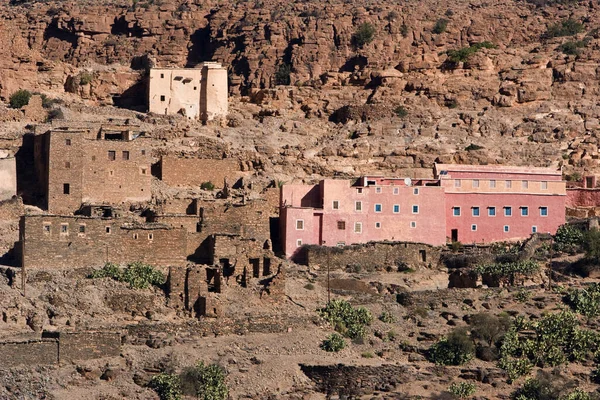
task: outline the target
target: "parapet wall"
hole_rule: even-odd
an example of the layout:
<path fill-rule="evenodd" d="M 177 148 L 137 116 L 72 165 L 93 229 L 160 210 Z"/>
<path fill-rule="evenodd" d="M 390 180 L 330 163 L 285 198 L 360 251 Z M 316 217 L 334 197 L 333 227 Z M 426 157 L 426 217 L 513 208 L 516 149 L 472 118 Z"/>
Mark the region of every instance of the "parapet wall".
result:
<path fill-rule="evenodd" d="M 349 267 L 359 267 L 364 270 L 381 269 L 391 266 L 395 267 L 402 263 L 411 268 L 435 266 L 439 263 L 441 248 L 419 243 L 397 242 L 371 242 L 366 244 L 340 247 L 305 246 L 304 251 L 307 265 L 311 267 L 325 267 L 329 264 L 330 268 L 337 269 Z"/>

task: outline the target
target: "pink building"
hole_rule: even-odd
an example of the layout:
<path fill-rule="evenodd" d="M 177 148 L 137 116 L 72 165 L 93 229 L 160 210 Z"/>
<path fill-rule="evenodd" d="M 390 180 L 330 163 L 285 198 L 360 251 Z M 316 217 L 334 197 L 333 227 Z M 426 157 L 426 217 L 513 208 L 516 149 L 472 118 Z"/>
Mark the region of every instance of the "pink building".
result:
<path fill-rule="evenodd" d="M 533 232 L 554 232 L 565 220 L 565 184 L 561 180 L 561 172 L 552 169 L 490 166 L 435 165 L 435 180 L 414 180 L 398 178 L 363 177 L 355 181 L 327 179 L 316 185 L 284 185 L 281 190 L 280 216 L 283 247 L 287 258 L 293 257 L 302 245 L 310 244 L 333 246 L 389 240 L 427 243 L 433 245 L 442 245 L 452 240 L 466 243 L 499 241 L 526 238 Z"/>
<path fill-rule="evenodd" d="M 562 180 L 562 171 L 549 168 L 517 167 L 490 165 L 483 166 L 436 164 L 434 173 L 445 193 L 446 205 L 446 236 L 452 241 L 459 241 L 463 243 L 477 243 L 520 239 L 524 239 L 537 232 L 554 234 L 559 226 L 565 222 L 566 185 Z"/>

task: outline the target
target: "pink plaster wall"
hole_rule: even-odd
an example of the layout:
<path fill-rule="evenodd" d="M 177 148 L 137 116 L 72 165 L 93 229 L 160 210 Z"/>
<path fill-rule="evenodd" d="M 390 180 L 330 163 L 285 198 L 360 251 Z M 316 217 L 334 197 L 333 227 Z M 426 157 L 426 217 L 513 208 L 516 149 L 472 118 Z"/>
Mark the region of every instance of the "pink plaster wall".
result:
<path fill-rule="evenodd" d="M 567 190 L 567 198 L 566 203 L 567 207 L 573 208 L 582 207 L 594 207 L 600 205 L 600 189 L 594 189 L 575 188 Z"/>

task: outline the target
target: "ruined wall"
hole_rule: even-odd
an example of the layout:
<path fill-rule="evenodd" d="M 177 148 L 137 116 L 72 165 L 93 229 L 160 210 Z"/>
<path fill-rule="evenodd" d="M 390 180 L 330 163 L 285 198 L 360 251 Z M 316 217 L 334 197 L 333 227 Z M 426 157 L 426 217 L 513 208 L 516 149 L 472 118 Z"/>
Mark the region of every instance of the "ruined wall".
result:
<path fill-rule="evenodd" d="M 17 188 L 16 171 L 16 159 L 13 157 L 8 157 L 6 158 L 0 158 L 0 201 L 9 199 L 16 195 Z"/>
<path fill-rule="evenodd" d="M 435 266 L 439 264 L 441 248 L 418 243 L 398 242 L 372 242 L 367 244 L 338 247 L 330 247 L 308 246 L 304 248 L 307 264 L 311 267 L 325 267 L 329 261 L 331 269 L 344 268 L 348 266 L 359 266 L 363 269 L 381 269 L 390 266 L 395 267 L 402 263 L 411 268 Z"/>
<path fill-rule="evenodd" d="M 68 362 L 106 357 L 116 357 L 120 355 L 121 337 L 120 333 L 112 332 L 71 332 L 59 334 L 59 346 L 60 362 Z"/>
<path fill-rule="evenodd" d="M 202 64 L 202 78 L 200 98 L 201 119 L 205 121 L 209 121 L 219 117 L 226 116 L 228 111 L 228 79 L 227 70 L 218 63 L 210 62 L 206 62 Z"/>
<path fill-rule="evenodd" d="M 33 340 L 0 342 L 0 357 L 2 361 L 0 368 L 10 368 L 18 366 L 30 366 L 47 365 L 61 363 L 68 363 L 78 360 L 84 360 L 119 356 L 121 347 L 121 334 L 116 332 L 71 332 L 67 333 L 49 332 L 43 332 L 42 338 Z"/>
<path fill-rule="evenodd" d="M 0 358 L 2 361 L 1 368 L 10 368 L 22 365 L 28 365 L 30 366 L 55 364 L 59 362 L 58 341 L 51 339 L 46 340 L 37 340 L 13 342 L 0 342 Z"/>
<path fill-rule="evenodd" d="M 272 205 L 263 200 L 256 200 L 243 204 L 204 203 L 200 205 L 201 225 L 201 232 L 209 234 L 231 234 L 240 235 L 246 238 L 254 238 L 263 242 L 270 239 L 270 231 L 269 218 L 273 210 L 271 209 Z"/>
<path fill-rule="evenodd" d="M 155 224 L 141 224 L 131 225 L 122 220 L 68 216 L 35 215 L 22 217 L 20 230 L 23 238 L 22 249 L 23 264 L 27 268 L 71 268 L 87 266 L 100 266 L 107 262 L 122 264 L 137 261 L 141 261 L 156 266 L 181 265 L 186 261 L 186 230 L 181 228 L 171 228 Z"/>

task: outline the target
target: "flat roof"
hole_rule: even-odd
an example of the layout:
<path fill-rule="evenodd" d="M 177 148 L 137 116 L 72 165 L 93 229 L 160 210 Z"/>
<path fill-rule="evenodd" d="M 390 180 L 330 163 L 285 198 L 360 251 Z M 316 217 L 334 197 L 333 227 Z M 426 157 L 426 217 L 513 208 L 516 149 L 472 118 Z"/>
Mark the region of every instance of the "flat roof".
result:
<path fill-rule="evenodd" d="M 439 164 L 435 163 L 435 170 L 438 172 L 442 171 L 469 172 L 503 173 L 539 174 L 544 175 L 562 175 L 562 170 L 549 167 L 516 166 L 498 165 L 472 165 L 450 164 Z"/>

